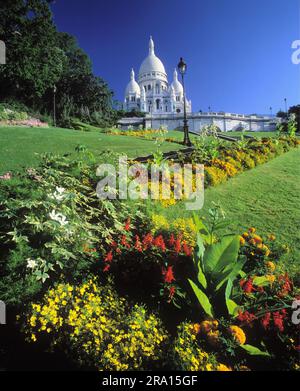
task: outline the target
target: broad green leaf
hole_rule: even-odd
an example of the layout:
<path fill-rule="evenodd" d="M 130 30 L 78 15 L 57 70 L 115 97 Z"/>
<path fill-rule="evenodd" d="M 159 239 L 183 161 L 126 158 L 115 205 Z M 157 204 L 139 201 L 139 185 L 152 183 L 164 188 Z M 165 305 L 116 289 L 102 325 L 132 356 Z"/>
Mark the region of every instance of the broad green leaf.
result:
<path fill-rule="evenodd" d="M 221 276 L 219 273 L 220 278 L 219 279 L 221 280 L 218 284 L 216 288 L 216 291 L 220 289 L 223 285 L 224 283 L 230 279 L 233 281 L 234 281 L 241 270 L 245 262 L 245 260 L 240 260 L 234 264 L 230 265 L 224 269 L 224 272 Z M 222 281 L 221 279 L 222 277 Z"/>
<path fill-rule="evenodd" d="M 190 280 L 188 280 L 197 298 L 199 303 L 205 312 L 205 313 L 211 317 L 215 317 L 213 315 L 213 311 L 212 306 L 208 298 L 204 292 L 199 288 L 197 286 L 194 282 L 189 279 Z"/>
<path fill-rule="evenodd" d="M 207 282 L 204 274 L 201 267 L 200 260 L 198 263 L 198 280 L 202 287 L 205 289 L 207 288 Z"/>
<path fill-rule="evenodd" d="M 227 264 L 234 263 L 236 262 L 238 256 L 239 246 L 239 237 L 235 235 L 236 236 L 230 236 L 222 238 L 221 242 L 214 244 L 210 245 L 205 252 L 203 262 L 205 267 L 204 268 L 205 271 L 213 271 L 217 272 L 222 270 Z"/>
<path fill-rule="evenodd" d="M 238 313 L 239 307 L 237 303 L 236 303 L 231 299 L 226 299 L 226 304 L 228 311 L 229 315 L 231 315 L 235 317 L 235 316 L 239 314 Z"/>
<path fill-rule="evenodd" d="M 226 286 L 225 293 L 225 300 L 229 315 L 235 316 L 237 315 L 239 306 L 231 299 L 230 298 L 232 290 L 233 284 L 233 280 L 231 279 L 229 279 Z"/>
<path fill-rule="evenodd" d="M 248 354 L 253 355 L 270 356 L 270 354 L 268 352 L 264 351 L 262 351 L 258 348 L 254 346 L 247 344 L 245 345 L 240 345 L 240 347 L 244 349 Z"/>

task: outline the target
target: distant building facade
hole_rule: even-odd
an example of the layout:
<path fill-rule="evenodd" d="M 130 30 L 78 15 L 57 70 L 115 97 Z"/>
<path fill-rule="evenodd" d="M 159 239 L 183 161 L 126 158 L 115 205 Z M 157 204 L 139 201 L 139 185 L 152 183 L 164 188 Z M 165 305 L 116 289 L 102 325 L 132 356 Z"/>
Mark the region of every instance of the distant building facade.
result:
<path fill-rule="evenodd" d="M 163 127 L 170 130 L 183 128 L 184 98 L 183 86 L 178 79 L 177 69 L 173 70 L 173 82 L 169 85 L 166 71 L 164 66 L 160 59 L 155 55 L 154 44 L 152 37 L 150 37 L 149 46 L 149 53 L 142 63 L 140 67 L 137 80 L 136 81 L 134 69 L 131 70 L 130 79 L 125 91 L 125 95 L 123 107 L 127 112 L 136 111 L 145 113 L 145 118 L 123 118 L 118 122 L 118 126 L 124 129 L 138 128 L 142 127 L 156 129 Z M 189 128 L 192 131 L 199 133 L 204 126 L 212 124 L 217 125 L 221 131 L 247 130 L 248 131 L 271 131 L 276 129 L 277 120 L 270 116 L 249 115 L 219 112 L 211 112 L 207 113 L 197 112 L 192 113 L 192 102 L 186 99 L 186 106 Z"/>
<path fill-rule="evenodd" d="M 159 58 L 155 55 L 153 38 L 150 36 L 149 47 L 149 53 L 140 66 L 137 82 L 135 79 L 135 73 L 133 69 L 131 70 L 130 79 L 125 91 L 124 108 L 127 111 L 132 111 L 134 110 L 146 113 L 155 114 L 164 114 L 183 113 L 184 100 L 183 87 L 178 78 L 177 69 L 174 70 L 172 83 L 169 85 L 164 65 Z M 191 112 L 191 101 L 186 100 L 186 106 L 187 112 Z"/>

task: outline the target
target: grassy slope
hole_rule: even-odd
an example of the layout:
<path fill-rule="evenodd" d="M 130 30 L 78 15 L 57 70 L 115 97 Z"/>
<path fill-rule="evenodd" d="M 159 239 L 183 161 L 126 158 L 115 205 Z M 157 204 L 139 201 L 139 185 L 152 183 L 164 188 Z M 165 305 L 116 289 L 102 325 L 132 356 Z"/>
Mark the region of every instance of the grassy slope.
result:
<path fill-rule="evenodd" d="M 101 151 L 105 149 L 111 149 L 117 152 L 122 152 L 127 154 L 131 157 L 141 156 L 150 154 L 156 151 L 157 146 L 153 141 L 132 137 L 107 135 L 103 133 L 93 131 L 91 132 L 84 132 L 75 130 L 55 128 L 42 128 L 2 127 L 0 130 L 0 174 L 7 170 L 13 170 L 25 165 L 29 166 L 37 163 L 38 159 L 37 153 L 51 152 L 58 153 L 74 153 L 75 147 L 79 144 L 84 145 L 96 155 Z M 165 142 L 161 148 L 164 151 L 176 150 L 183 147 L 178 144 Z"/>
<path fill-rule="evenodd" d="M 289 244 L 294 253 L 290 258 L 294 258 L 293 263 L 299 267 L 300 249 L 300 211 L 299 207 L 300 191 L 300 149 L 295 149 L 265 164 L 243 173 L 214 188 L 210 188 L 205 191 L 205 204 L 201 214 L 207 217 L 207 212 L 213 201 L 221 204 L 231 222 L 228 231 L 241 232 L 251 226 L 256 227 L 260 233 L 265 234 L 270 233 L 274 233 L 280 242 Z M 158 206 L 158 212 L 166 215 L 171 219 L 181 216 L 189 216 L 190 212 L 186 211 L 182 203 L 179 203 L 172 207 L 164 209 Z"/>

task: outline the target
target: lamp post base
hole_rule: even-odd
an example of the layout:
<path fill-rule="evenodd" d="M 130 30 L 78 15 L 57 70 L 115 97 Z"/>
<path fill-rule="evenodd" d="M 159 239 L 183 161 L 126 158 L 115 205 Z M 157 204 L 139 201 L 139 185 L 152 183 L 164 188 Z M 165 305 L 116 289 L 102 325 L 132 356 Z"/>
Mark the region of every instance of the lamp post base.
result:
<path fill-rule="evenodd" d="M 184 145 L 189 146 L 189 147 L 193 145 L 192 144 L 189 138 L 189 129 L 187 124 L 184 124 L 183 128 L 184 134 L 184 142 L 183 140 Z"/>

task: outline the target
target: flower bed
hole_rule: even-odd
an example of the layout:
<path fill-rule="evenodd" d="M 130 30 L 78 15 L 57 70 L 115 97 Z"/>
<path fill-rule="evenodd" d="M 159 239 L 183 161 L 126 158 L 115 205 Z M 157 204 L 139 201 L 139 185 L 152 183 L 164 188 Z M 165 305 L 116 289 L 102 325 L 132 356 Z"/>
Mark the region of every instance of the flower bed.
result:
<path fill-rule="evenodd" d="M 148 216 L 141 205 L 134 212 L 126 203 L 98 199 L 94 193 L 97 181 L 95 165 L 91 156 L 78 151 L 78 159 L 73 160 L 46 155 L 39 167 L 20 173 L 8 174 L 1 176 L 0 202 L 1 246 L 0 261 L 2 273 L 0 284 L 0 296 L 20 313 L 19 322 L 28 340 L 35 344 L 62 349 L 81 367 L 100 370 L 171 369 L 202 371 L 218 370 L 299 369 L 299 328 L 292 320 L 292 304 L 300 295 L 298 283 L 286 271 L 283 264 L 286 248 L 278 244 L 274 235 L 259 236 L 254 227 L 241 234 L 220 235 L 220 230 L 227 224 L 219 207 L 213 207 L 209 212 L 210 220 L 203 222 L 198 215 L 185 219 L 179 217 L 171 222 L 159 215 Z M 224 149 L 221 156 L 214 157 L 219 170 L 226 172 L 228 176 L 237 174 L 231 167 L 222 164 L 229 150 Z M 281 141 L 282 150 L 299 143 L 295 141 Z M 247 160 L 239 148 L 240 163 Z M 259 148 L 266 149 L 265 143 L 259 143 Z M 256 155 L 258 145 L 252 143 Z M 108 156 L 102 158 L 107 163 Z"/>

